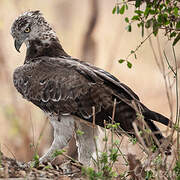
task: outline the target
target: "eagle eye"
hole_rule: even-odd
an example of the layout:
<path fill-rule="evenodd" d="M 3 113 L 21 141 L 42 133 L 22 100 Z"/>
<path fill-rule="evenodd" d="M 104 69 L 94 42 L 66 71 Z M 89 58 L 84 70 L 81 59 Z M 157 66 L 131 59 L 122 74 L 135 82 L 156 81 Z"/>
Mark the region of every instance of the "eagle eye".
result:
<path fill-rule="evenodd" d="M 31 27 L 27 27 L 24 31 L 25 33 L 29 33 L 31 29 L 29 28 Z"/>

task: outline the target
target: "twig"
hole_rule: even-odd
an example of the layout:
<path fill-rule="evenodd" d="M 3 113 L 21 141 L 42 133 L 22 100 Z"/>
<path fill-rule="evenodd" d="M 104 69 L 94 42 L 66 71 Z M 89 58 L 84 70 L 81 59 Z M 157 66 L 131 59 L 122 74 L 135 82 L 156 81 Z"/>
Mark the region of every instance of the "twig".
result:
<path fill-rule="evenodd" d="M 113 107 L 112 120 L 112 124 L 114 124 L 115 113 L 116 105 L 116 99 L 115 97 Z"/>
<path fill-rule="evenodd" d="M 107 154 L 108 149 L 107 148 L 107 140 L 108 142 L 107 133 L 106 124 L 106 120 L 104 120 L 104 128 L 105 126 L 104 130 L 105 140 L 104 138 L 105 143 L 104 150 Z"/>
<path fill-rule="evenodd" d="M 14 154 L 6 144 L 3 144 L 11 154 L 14 158 L 16 161 L 16 158 Z"/>
<path fill-rule="evenodd" d="M 62 153 L 63 156 L 69 159 L 75 163 L 76 163 L 76 166 L 80 168 L 84 167 L 83 166 L 80 162 L 71 157 L 66 154 Z"/>
<path fill-rule="evenodd" d="M 34 135 L 35 132 L 34 125 L 33 125 L 31 113 L 30 114 L 30 119 L 32 130 L 33 138 L 32 139 L 33 143 L 32 143 L 34 147 L 35 143 L 35 133 Z"/>
<path fill-rule="evenodd" d="M 113 138 L 114 134 L 114 127 L 113 127 L 115 115 L 116 105 L 116 98 L 114 99 L 113 110 L 112 115 L 112 119 L 110 120 L 112 120 L 111 124 L 112 122 L 111 135 L 111 143 L 113 149 L 114 143 L 114 136 Z"/>
<path fill-rule="evenodd" d="M 100 169 L 100 165 L 99 160 L 98 149 L 95 135 L 95 130 L 96 126 L 95 121 L 95 108 L 93 105 L 92 109 L 93 117 L 93 138 L 95 146 L 97 160 L 97 164 L 98 172 Z"/>
<path fill-rule="evenodd" d="M 128 162 L 126 158 L 125 157 L 125 156 L 118 145 L 116 143 L 115 145 L 120 153 L 122 157 L 126 164 L 127 167 L 128 163 Z"/>
<path fill-rule="evenodd" d="M 156 55 L 156 53 L 153 45 L 152 42 L 151 38 L 149 38 L 150 47 L 151 47 L 155 61 L 163 77 L 165 85 L 166 94 L 168 101 L 168 103 L 170 111 L 170 115 L 171 119 L 170 117 L 171 121 L 173 116 L 172 101 L 172 94 L 171 87 L 169 90 L 168 85 L 169 80 L 167 83 L 167 75 L 166 77 L 164 62 L 161 54 L 160 47 L 159 39 L 157 37 L 158 49 L 159 53 L 161 62 L 161 64 L 160 64 Z"/>
<path fill-rule="evenodd" d="M 170 64 L 166 55 L 165 50 L 163 50 L 163 52 L 164 56 L 169 68 L 170 68 L 174 75 L 175 77 L 176 75 L 176 73 L 173 68 Z"/>
<path fill-rule="evenodd" d="M 176 121 L 175 123 L 177 127 L 178 125 L 178 129 L 180 124 L 180 119 L 179 115 L 180 111 L 179 104 L 179 97 L 178 84 L 178 80 L 177 65 L 177 61 L 175 51 L 174 46 L 172 46 L 173 53 L 175 65 L 175 69 L 176 77 L 175 75 L 176 83 Z M 180 151 L 179 153 L 180 148 L 179 146 L 180 144 L 179 140 L 180 142 L 180 137 L 179 137 L 180 135 L 178 130 L 177 133 L 177 147 L 178 157 L 178 161 L 180 161 Z"/>
<path fill-rule="evenodd" d="M 137 136 L 139 140 L 139 141 L 142 145 L 145 151 L 148 155 L 150 154 L 148 149 L 145 144 L 142 138 L 143 137 L 141 137 L 136 124 L 134 121 L 132 124 L 135 131 L 135 133 Z"/>
<path fill-rule="evenodd" d="M 164 79 L 166 94 L 168 101 L 170 112 L 171 116 L 171 120 L 174 120 L 172 119 L 173 117 L 173 107 L 172 96 L 169 96 L 173 93 L 172 92 L 170 93 L 171 88 L 168 88 L 168 82 L 165 70 L 165 66 L 164 61 L 162 56 L 161 47 L 160 49 L 160 44 L 158 36 L 157 35 L 157 40 L 158 50 L 160 58 L 162 70 L 162 74 Z M 169 125 L 170 127 L 170 124 Z"/>
<path fill-rule="evenodd" d="M 149 38 L 153 33 L 152 31 L 144 40 L 140 42 L 140 44 L 136 47 L 135 51 L 134 49 L 132 54 L 132 51 L 131 52 L 126 58 L 126 60 L 133 54 L 137 54 L 136 53 L 140 47 L 144 44 L 147 39 L 149 39 Z"/>

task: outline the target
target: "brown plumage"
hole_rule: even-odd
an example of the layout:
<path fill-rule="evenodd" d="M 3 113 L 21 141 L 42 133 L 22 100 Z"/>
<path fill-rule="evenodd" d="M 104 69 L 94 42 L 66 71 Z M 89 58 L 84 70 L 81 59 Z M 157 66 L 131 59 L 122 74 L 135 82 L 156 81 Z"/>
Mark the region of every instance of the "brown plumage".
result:
<path fill-rule="evenodd" d="M 165 125 L 171 124 L 169 119 L 158 113 L 151 111 L 141 103 L 137 95 L 128 87 L 122 83 L 116 78 L 107 72 L 94 66 L 76 59 L 71 58 L 63 49 L 55 33 L 39 11 L 31 11 L 25 13 L 16 19 L 12 26 L 11 33 L 15 40 L 15 48 L 19 51 L 22 43 L 25 42 L 27 49 L 26 58 L 24 64 L 16 69 L 13 76 L 14 84 L 17 89 L 27 100 L 32 102 L 44 111 L 52 115 L 58 116 L 59 121 L 61 121 L 61 114 L 68 114 L 72 116 L 76 116 L 86 121 L 92 122 L 92 107 L 95 107 L 97 125 L 104 126 L 104 120 L 110 123 L 113 109 L 113 104 L 115 98 L 117 102 L 115 114 L 115 122 L 120 124 L 122 129 L 132 135 L 134 132 L 132 122 L 137 119 L 137 108 L 139 109 L 144 117 L 145 122 L 149 125 L 150 129 L 154 132 L 159 142 L 163 137 L 160 131 L 153 121 L 159 122 Z"/>

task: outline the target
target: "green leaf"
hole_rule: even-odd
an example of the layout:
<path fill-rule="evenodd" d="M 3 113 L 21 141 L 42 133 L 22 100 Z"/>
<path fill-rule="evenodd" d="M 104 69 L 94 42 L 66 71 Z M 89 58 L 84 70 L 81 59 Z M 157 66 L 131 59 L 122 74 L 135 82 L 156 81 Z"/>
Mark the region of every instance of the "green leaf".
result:
<path fill-rule="evenodd" d="M 119 63 L 123 63 L 125 60 L 124 59 L 120 59 L 119 62 Z"/>
<path fill-rule="evenodd" d="M 159 6 L 159 10 L 162 11 L 164 7 L 165 11 L 166 9 L 165 10 L 166 6 L 165 4 L 164 4 L 160 4 Z"/>
<path fill-rule="evenodd" d="M 138 20 L 139 21 L 140 20 L 139 15 L 136 15 L 132 17 L 131 20 Z"/>
<path fill-rule="evenodd" d="M 144 37 L 144 22 L 141 23 L 142 30 L 141 34 L 142 32 L 142 37 Z"/>
<path fill-rule="evenodd" d="M 132 62 L 131 64 L 128 60 L 127 63 L 128 68 L 132 68 Z"/>
<path fill-rule="evenodd" d="M 176 164 L 173 170 L 174 170 L 177 176 L 180 176 L 180 160 L 179 162 L 177 159 Z"/>
<path fill-rule="evenodd" d="M 149 14 L 150 8 L 147 6 L 144 12 L 144 16 L 147 18 Z"/>
<path fill-rule="evenodd" d="M 112 11 L 112 14 L 115 14 L 116 10 L 117 7 L 115 6 Z"/>
<path fill-rule="evenodd" d="M 175 31 L 170 34 L 170 38 L 175 37 L 177 33 Z"/>
<path fill-rule="evenodd" d="M 130 138 L 130 143 L 131 141 L 133 145 L 137 143 L 137 138 L 132 138 L 134 137 Z"/>
<path fill-rule="evenodd" d="M 135 7 L 137 7 L 135 8 L 140 7 L 141 3 L 141 0 L 136 0 Z"/>
<path fill-rule="evenodd" d="M 157 13 L 155 10 L 151 9 L 150 8 L 149 12 L 152 16 L 153 15 Z"/>
<path fill-rule="evenodd" d="M 102 152 L 100 161 L 102 162 L 100 163 L 105 163 L 103 164 L 108 163 L 108 156 L 107 152 Z"/>
<path fill-rule="evenodd" d="M 62 155 L 65 151 L 66 153 L 66 151 L 62 149 L 60 150 L 55 150 L 52 155 L 53 158 L 58 157 L 56 156 Z"/>
<path fill-rule="evenodd" d="M 143 11 L 139 10 L 135 10 L 134 12 L 140 16 L 144 13 Z"/>
<path fill-rule="evenodd" d="M 137 57 L 135 53 L 134 54 L 135 59 L 137 59 Z"/>
<path fill-rule="evenodd" d="M 166 23 L 168 20 L 167 21 L 168 15 L 166 14 L 159 14 L 157 20 L 160 24 L 166 24 Z"/>
<path fill-rule="evenodd" d="M 128 32 L 131 32 L 132 28 L 130 23 L 126 28 Z"/>
<path fill-rule="evenodd" d="M 114 162 L 116 162 L 118 157 L 118 149 L 116 148 L 112 148 L 114 149 L 110 149 L 110 160 Z"/>
<path fill-rule="evenodd" d="M 54 167 L 51 166 L 49 165 L 46 166 L 42 169 L 46 170 Z"/>
<path fill-rule="evenodd" d="M 126 10 L 128 10 L 128 6 L 129 5 L 125 4 Z"/>
<path fill-rule="evenodd" d="M 146 180 L 149 180 L 153 178 L 153 173 L 150 169 L 149 171 L 146 171 L 146 178 L 145 176 Z"/>
<path fill-rule="evenodd" d="M 36 153 L 33 157 L 33 158 L 35 161 L 39 161 L 39 155 Z"/>
<path fill-rule="evenodd" d="M 173 42 L 173 46 L 175 46 L 180 39 L 180 32 L 176 37 Z"/>
<path fill-rule="evenodd" d="M 84 132 L 78 129 L 76 132 L 79 136 L 81 136 L 85 133 Z"/>
<path fill-rule="evenodd" d="M 31 167 L 35 167 L 39 166 L 39 156 L 36 152 L 33 157 L 33 160 L 30 165 Z"/>
<path fill-rule="evenodd" d="M 119 10 L 120 12 L 119 6 L 117 6 L 117 14 L 119 14 Z"/>
<path fill-rule="evenodd" d="M 125 5 L 124 5 L 120 8 L 119 12 L 120 14 L 124 14 L 125 10 Z"/>
<path fill-rule="evenodd" d="M 168 26 L 166 25 L 170 24 L 170 21 L 167 16 L 166 22 L 165 20 L 164 25 Z"/>
<path fill-rule="evenodd" d="M 125 19 L 125 20 L 128 24 L 129 22 L 129 20 L 127 16 Z"/>
<path fill-rule="evenodd" d="M 179 20 L 176 24 L 176 29 L 179 30 L 180 30 L 180 22 Z"/>
<path fill-rule="evenodd" d="M 158 32 L 159 28 L 158 23 L 154 18 L 153 23 L 153 34 L 156 36 Z"/>
<path fill-rule="evenodd" d="M 174 14 L 177 18 L 179 15 L 178 13 L 179 9 L 178 7 L 174 7 L 173 12 L 174 10 Z"/>
<path fill-rule="evenodd" d="M 147 21 L 145 24 L 145 26 L 147 29 L 151 27 L 153 21 L 152 18 L 148 20 Z"/>

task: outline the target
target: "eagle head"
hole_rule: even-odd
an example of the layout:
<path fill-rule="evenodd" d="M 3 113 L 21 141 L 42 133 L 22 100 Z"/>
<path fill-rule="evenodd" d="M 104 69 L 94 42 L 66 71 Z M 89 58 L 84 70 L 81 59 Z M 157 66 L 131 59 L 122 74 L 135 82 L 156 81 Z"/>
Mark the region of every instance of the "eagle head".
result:
<path fill-rule="evenodd" d="M 11 35 L 13 36 L 14 40 L 14 44 L 17 51 L 20 52 L 19 50 L 22 44 L 25 43 L 28 49 L 30 41 L 37 40 L 42 44 L 43 43 L 47 45 L 52 38 L 55 39 L 57 39 L 55 32 L 53 31 L 51 27 L 47 22 L 40 12 L 41 11 L 27 11 L 29 12 L 25 12 L 16 19 L 13 24 L 11 28 Z M 38 43 L 35 44 L 38 45 Z"/>

